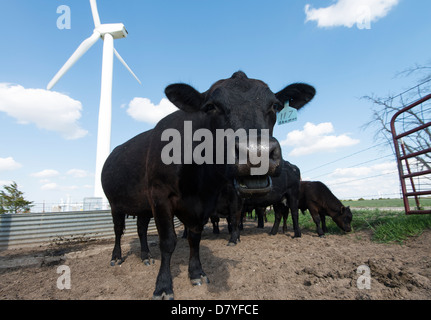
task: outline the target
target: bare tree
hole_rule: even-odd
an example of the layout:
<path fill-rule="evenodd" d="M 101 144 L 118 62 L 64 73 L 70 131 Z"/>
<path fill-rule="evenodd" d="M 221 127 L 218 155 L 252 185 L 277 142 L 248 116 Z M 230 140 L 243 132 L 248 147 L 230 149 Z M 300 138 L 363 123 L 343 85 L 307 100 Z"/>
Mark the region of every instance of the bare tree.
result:
<path fill-rule="evenodd" d="M 385 97 L 379 97 L 374 95 L 362 97 L 372 102 L 373 115 L 371 121 L 364 125 L 365 129 L 372 127 L 376 128 L 375 135 L 375 140 L 385 142 L 389 145 L 395 153 L 392 137 L 390 122 L 392 117 L 395 113 L 413 102 L 418 100 L 424 96 L 431 93 L 431 62 L 430 65 L 417 65 L 402 72 L 398 73 L 398 76 L 405 76 L 409 77 L 413 75 L 420 76 L 416 81 L 417 85 L 397 95 L 389 95 Z M 398 133 L 405 132 L 409 130 L 423 125 L 431 121 L 431 99 L 407 111 L 397 119 L 396 126 Z M 407 155 L 408 154 L 431 148 L 431 134 L 430 127 L 429 127 L 407 136 L 403 140 Z M 420 171 L 431 169 L 431 151 L 415 158 L 420 167 Z"/>

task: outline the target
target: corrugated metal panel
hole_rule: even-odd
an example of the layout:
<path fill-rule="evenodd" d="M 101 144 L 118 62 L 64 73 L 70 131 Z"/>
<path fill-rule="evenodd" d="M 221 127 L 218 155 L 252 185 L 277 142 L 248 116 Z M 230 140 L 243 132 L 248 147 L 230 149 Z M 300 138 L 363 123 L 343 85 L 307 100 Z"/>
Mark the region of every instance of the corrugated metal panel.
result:
<path fill-rule="evenodd" d="M 15 214 L 0 214 L 0 249 L 46 244 L 54 242 L 64 242 L 93 239 L 98 238 L 113 238 L 114 234 L 111 214 L 109 210 L 106 211 L 89 211 L 49 213 Z M 136 218 L 128 217 L 126 220 L 126 226 L 125 235 L 137 234 Z M 151 219 L 148 230 L 148 234 L 157 234 L 157 230 L 153 219 Z M 179 227 L 181 223 L 176 217 L 174 221 L 175 227 Z"/>

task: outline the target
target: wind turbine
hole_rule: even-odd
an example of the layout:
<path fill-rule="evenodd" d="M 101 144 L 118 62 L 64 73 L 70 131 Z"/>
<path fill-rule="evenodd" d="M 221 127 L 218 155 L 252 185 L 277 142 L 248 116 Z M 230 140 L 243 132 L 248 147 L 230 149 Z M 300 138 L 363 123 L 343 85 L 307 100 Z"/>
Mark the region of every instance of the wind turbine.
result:
<path fill-rule="evenodd" d="M 112 89 L 113 67 L 113 58 L 114 54 L 139 83 L 142 84 L 137 77 L 115 49 L 114 47 L 113 40 L 127 37 L 127 31 L 123 23 L 101 24 L 97 7 L 96 0 L 90 0 L 90 4 L 95 27 L 92 35 L 82 42 L 71 56 L 48 84 L 47 89 L 50 90 L 71 67 L 101 38 L 103 39 L 103 53 L 102 64 L 101 87 L 98 127 L 97 143 L 96 162 L 95 179 L 94 196 L 105 198 L 101 184 L 101 173 L 104 163 L 110 152 L 110 147 L 112 108 Z"/>

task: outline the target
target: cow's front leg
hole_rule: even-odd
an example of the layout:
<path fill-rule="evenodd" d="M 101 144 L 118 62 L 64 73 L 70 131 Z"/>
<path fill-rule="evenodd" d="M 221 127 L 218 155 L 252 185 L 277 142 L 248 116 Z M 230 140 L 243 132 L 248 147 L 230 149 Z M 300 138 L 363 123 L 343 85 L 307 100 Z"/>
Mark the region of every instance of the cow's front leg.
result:
<path fill-rule="evenodd" d="M 220 218 L 217 216 L 211 216 L 210 219 L 213 225 L 213 233 L 216 234 L 220 234 L 219 224 Z"/>
<path fill-rule="evenodd" d="M 299 211 L 297 202 L 296 202 L 292 199 L 290 202 L 290 206 L 292 219 L 293 223 L 294 231 L 294 237 L 301 237 L 301 230 L 299 226 Z"/>
<path fill-rule="evenodd" d="M 327 233 L 328 231 L 326 224 L 326 222 L 325 213 L 323 212 L 324 213 L 319 212 L 320 217 L 322 226 L 322 229 L 324 233 Z"/>
<path fill-rule="evenodd" d="M 209 283 L 209 280 L 202 268 L 200 260 L 200 255 L 199 250 L 200 252 L 201 231 L 196 232 L 189 230 L 188 235 L 188 240 L 190 249 L 189 270 L 189 277 L 193 285 L 201 285 L 204 283 Z"/>
<path fill-rule="evenodd" d="M 170 267 L 171 257 L 176 245 L 176 237 L 175 233 L 170 233 L 172 234 L 160 236 L 161 263 L 156 283 L 156 288 L 153 294 L 153 300 L 173 300 L 174 296 L 172 281 L 172 277 Z"/>
<path fill-rule="evenodd" d="M 261 207 L 257 207 L 259 208 L 255 208 L 255 213 L 257 217 L 258 223 L 257 228 L 264 228 L 264 216 L 265 208 Z"/>
<path fill-rule="evenodd" d="M 310 213 L 316 226 L 316 231 L 319 237 L 323 237 L 324 235 L 324 233 L 320 225 L 320 216 L 317 210 L 312 210 L 314 209 L 309 208 Z"/>
<path fill-rule="evenodd" d="M 240 232 L 241 228 L 240 224 L 243 222 L 241 221 L 242 215 L 242 208 L 243 202 L 241 198 L 237 197 L 236 197 L 234 201 L 231 201 L 231 203 L 229 207 L 229 217 L 231 229 L 230 232 L 231 235 L 228 244 L 228 246 L 235 246 L 240 240 Z"/>
<path fill-rule="evenodd" d="M 161 263 L 158 276 L 156 282 L 156 287 L 153 296 L 153 300 L 173 300 L 174 297 L 171 272 L 170 267 L 171 257 L 176 245 L 177 240 L 173 220 L 173 215 L 168 201 L 155 201 L 152 203 L 153 213 L 159 235 L 160 248 L 161 254 Z"/>
<path fill-rule="evenodd" d="M 285 205 L 281 203 L 278 203 L 273 206 L 274 210 L 274 215 L 275 217 L 273 226 L 270 232 L 270 235 L 276 235 L 278 232 L 279 226 L 282 218 L 286 213 L 286 212 L 288 209 Z"/>
<path fill-rule="evenodd" d="M 287 223 L 289 211 L 287 209 L 284 213 L 283 211 L 283 234 L 287 233 Z"/>

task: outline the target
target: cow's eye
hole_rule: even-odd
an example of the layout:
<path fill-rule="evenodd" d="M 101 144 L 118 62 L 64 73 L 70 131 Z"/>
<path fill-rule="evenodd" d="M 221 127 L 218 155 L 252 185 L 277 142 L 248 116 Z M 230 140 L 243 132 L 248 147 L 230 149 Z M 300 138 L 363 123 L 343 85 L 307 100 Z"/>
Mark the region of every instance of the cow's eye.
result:
<path fill-rule="evenodd" d="M 272 106 L 272 108 L 274 111 L 275 112 L 279 112 L 284 108 L 282 104 L 278 103 L 274 103 Z"/>
<path fill-rule="evenodd" d="M 207 113 L 213 113 L 220 112 L 221 110 L 218 106 L 213 103 L 207 103 L 202 107 L 202 111 L 206 112 Z"/>

